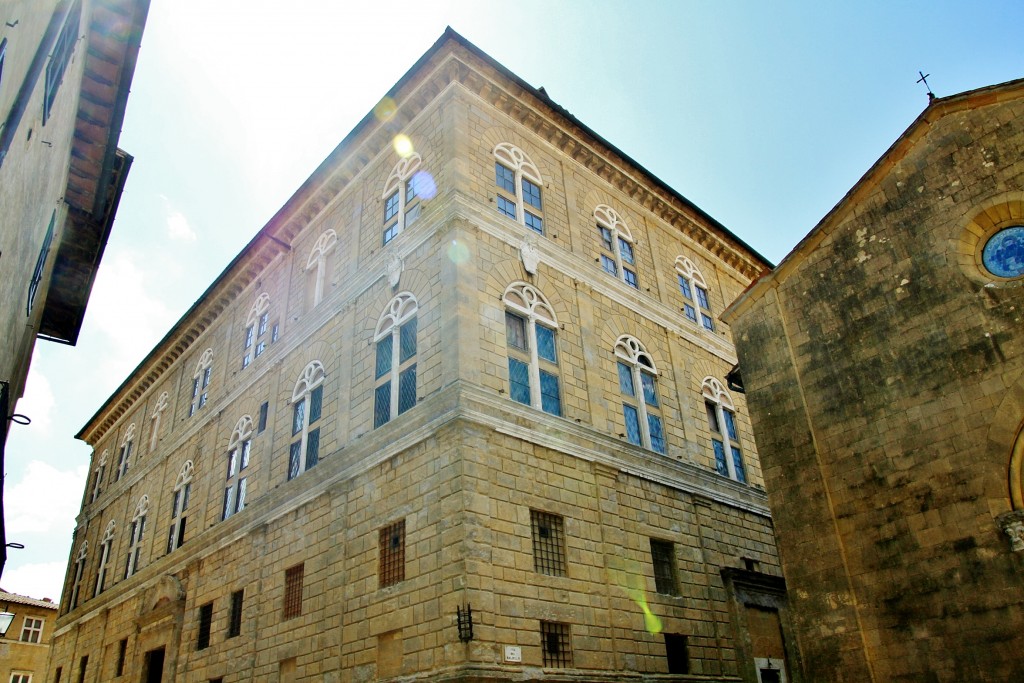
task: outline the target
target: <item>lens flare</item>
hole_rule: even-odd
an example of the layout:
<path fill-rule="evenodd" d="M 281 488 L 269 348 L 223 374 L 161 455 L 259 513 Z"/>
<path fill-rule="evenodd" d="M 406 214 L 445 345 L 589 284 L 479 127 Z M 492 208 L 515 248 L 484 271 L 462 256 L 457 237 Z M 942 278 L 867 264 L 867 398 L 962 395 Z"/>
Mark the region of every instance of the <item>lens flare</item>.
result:
<path fill-rule="evenodd" d="M 449 259 L 457 265 L 464 263 L 469 260 L 469 249 L 462 240 L 454 239 L 451 243 L 446 252 Z"/>
<path fill-rule="evenodd" d="M 435 197 L 437 192 L 437 187 L 435 182 L 430 173 L 424 170 L 419 170 L 413 175 L 411 179 L 416 195 L 425 200 L 431 199 Z"/>
<path fill-rule="evenodd" d="M 663 625 L 659 617 L 653 613 L 647 603 L 644 587 L 645 580 L 637 563 L 627 560 L 623 560 L 624 566 L 618 567 L 612 566 L 609 570 L 613 579 L 632 601 L 636 603 L 643 614 L 645 631 L 655 635 L 661 633 L 663 629 Z"/>
<path fill-rule="evenodd" d="M 374 108 L 373 112 L 375 117 L 380 121 L 385 122 L 389 121 L 395 115 L 397 108 L 395 101 L 389 97 L 384 97 Z"/>
<path fill-rule="evenodd" d="M 393 140 L 393 146 L 396 152 L 403 158 L 407 158 L 413 154 L 414 150 L 413 144 L 410 138 L 403 134 L 398 134 Z"/>

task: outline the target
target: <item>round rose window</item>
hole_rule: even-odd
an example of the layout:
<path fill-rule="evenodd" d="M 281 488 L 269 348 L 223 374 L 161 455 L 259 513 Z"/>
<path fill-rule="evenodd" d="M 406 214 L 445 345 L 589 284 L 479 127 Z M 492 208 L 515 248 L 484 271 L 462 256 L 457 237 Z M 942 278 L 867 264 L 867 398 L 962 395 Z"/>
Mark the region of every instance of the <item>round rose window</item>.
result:
<path fill-rule="evenodd" d="M 982 263 L 989 272 L 1000 278 L 1016 278 L 1024 275 L 1024 226 L 1011 226 L 998 231 L 987 241 L 982 252 Z"/>

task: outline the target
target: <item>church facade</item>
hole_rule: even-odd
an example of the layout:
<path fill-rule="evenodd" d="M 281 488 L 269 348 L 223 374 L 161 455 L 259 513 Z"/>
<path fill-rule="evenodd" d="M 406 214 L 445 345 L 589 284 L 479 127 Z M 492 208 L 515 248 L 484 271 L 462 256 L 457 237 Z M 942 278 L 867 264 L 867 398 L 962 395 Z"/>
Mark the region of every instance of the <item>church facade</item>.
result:
<path fill-rule="evenodd" d="M 1024 679 L 1024 592 L 1020 579 L 1024 558 L 1024 497 L 1022 491 L 1024 404 L 1024 161 L 1024 80 L 936 99 L 794 251 L 731 306 L 724 317 L 732 324 L 771 501 L 805 681 L 1003 681 Z"/>
<path fill-rule="evenodd" d="M 635 681 L 639 675 L 675 674 L 717 681 L 796 681 L 785 589 L 745 399 L 725 378 L 736 362 L 731 329 L 717 317 L 770 264 L 720 224 L 459 35 L 449 29 L 331 154 L 228 267 L 78 434 L 94 448 L 53 644 L 49 680 L 234 681 L 374 681 L 416 676 L 435 681 Z"/>

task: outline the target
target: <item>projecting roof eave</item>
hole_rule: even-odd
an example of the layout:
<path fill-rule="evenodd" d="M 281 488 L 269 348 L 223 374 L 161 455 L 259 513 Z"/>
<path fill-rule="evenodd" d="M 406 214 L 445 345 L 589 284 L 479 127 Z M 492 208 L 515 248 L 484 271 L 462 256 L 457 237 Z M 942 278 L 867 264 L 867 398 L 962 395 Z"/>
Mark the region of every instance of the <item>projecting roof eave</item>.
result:
<path fill-rule="evenodd" d="M 76 438 L 87 441 L 99 430 L 103 430 L 104 415 L 132 393 L 132 384 L 139 384 L 137 378 L 149 368 L 163 362 L 161 358 L 180 345 L 180 340 L 191 335 L 194 318 L 206 302 L 230 288 L 232 274 L 243 269 L 246 261 L 259 247 L 260 243 L 276 243 L 275 249 L 290 249 L 289 245 L 280 239 L 286 226 L 316 195 L 354 147 L 360 145 L 362 136 L 381 124 L 372 109 L 353 128 L 283 205 L 233 259 L 202 294 L 78 432 Z M 503 76 L 532 95 L 609 151 L 633 167 L 660 190 L 705 222 L 708 228 L 716 232 L 737 251 L 749 257 L 754 269 L 770 270 L 774 265 L 698 207 L 664 183 L 552 101 L 545 92 L 531 86 L 448 26 L 440 37 L 386 93 L 385 97 L 396 98 L 444 48 L 449 41 L 453 41 L 493 68 Z"/>
<path fill-rule="evenodd" d="M 59 607 L 58 603 L 50 601 L 37 599 L 0 590 L 0 602 L 22 604 L 56 611 Z"/>
<path fill-rule="evenodd" d="M 110 231 L 132 158 L 117 147 L 141 39 L 149 8 L 149 0 L 96 0 L 84 43 L 85 63 L 81 82 L 64 199 L 68 206 L 68 216 L 56 248 L 56 258 L 38 334 L 41 338 L 74 345 L 77 341 L 87 302 Z"/>
<path fill-rule="evenodd" d="M 804 260 L 846 217 L 856 204 L 880 183 L 892 167 L 900 161 L 937 120 L 949 114 L 1008 100 L 1024 97 L 1024 77 L 999 84 L 984 87 L 945 97 L 932 99 L 924 110 L 825 216 L 816 225 L 782 260 L 772 271 L 755 280 L 720 316 L 722 320 L 730 324 L 771 288 L 781 284 Z"/>

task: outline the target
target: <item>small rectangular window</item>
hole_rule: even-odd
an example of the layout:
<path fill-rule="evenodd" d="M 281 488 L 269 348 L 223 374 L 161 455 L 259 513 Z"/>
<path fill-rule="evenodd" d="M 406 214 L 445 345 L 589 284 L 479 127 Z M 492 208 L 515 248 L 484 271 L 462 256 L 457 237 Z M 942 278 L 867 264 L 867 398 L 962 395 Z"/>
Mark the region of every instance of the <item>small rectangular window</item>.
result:
<path fill-rule="evenodd" d="M 639 289 L 638 278 L 636 273 L 628 268 L 623 267 L 623 271 L 624 281 L 629 285 L 634 288 Z"/>
<path fill-rule="evenodd" d="M 555 331 L 540 324 L 535 326 L 535 331 L 537 343 L 537 349 L 538 357 L 553 363 L 557 363 L 555 336 Z"/>
<path fill-rule="evenodd" d="M 58 666 L 56 669 L 53 683 L 61 683 L 62 673 L 62 666 Z"/>
<path fill-rule="evenodd" d="M 708 401 L 705 401 L 706 412 L 708 419 L 709 429 L 715 433 L 721 433 L 721 430 L 717 414 L 716 405 Z"/>
<path fill-rule="evenodd" d="M 730 439 L 734 440 L 738 440 L 736 426 L 734 416 L 732 412 L 723 408 L 722 412 L 726 428 L 726 431 Z"/>
<path fill-rule="evenodd" d="M 664 640 L 665 644 L 668 669 L 668 674 L 685 674 L 689 673 L 689 666 L 687 646 L 687 637 L 684 635 L 664 633 Z"/>
<path fill-rule="evenodd" d="M 613 236 L 611 230 L 605 226 L 598 225 L 599 234 L 603 245 L 606 250 L 610 252 L 613 250 Z"/>
<path fill-rule="evenodd" d="M 271 343 L 276 342 L 279 338 L 279 323 L 274 323 L 272 327 L 271 334 Z"/>
<path fill-rule="evenodd" d="M 211 602 L 202 605 L 199 609 L 199 619 L 197 641 L 197 650 L 202 650 L 209 647 L 212 622 L 213 607 L 213 603 Z"/>
<path fill-rule="evenodd" d="M 293 417 L 292 434 L 293 436 L 301 432 L 305 423 L 306 399 L 304 397 L 294 404 L 293 409 Z"/>
<path fill-rule="evenodd" d="M 505 312 L 506 329 L 506 339 L 508 346 L 523 351 L 528 351 L 527 345 L 526 322 L 524 318 L 508 311 Z"/>
<path fill-rule="evenodd" d="M 398 221 L 386 227 L 383 233 L 382 241 L 382 245 L 386 245 L 395 238 L 398 234 Z"/>
<path fill-rule="evenodd" d="M 375 392 L 374 407 L 374 429 L 388 422 L 391 417 L 391 382 L 386 382 L 376 388 Z"/>
<path fill-rule="evenodd" d="M 541 188 L 524 177 L 522 180 L 523 198 L 525 202 L 539 210 L 542 210 L 541 193 Z"/>
<path fill-rule="evenodd" d="M 556 576 L 565 576 L 566 570 L 564 539 L 564 525 L 563 518 L 558 515 L 535 510 L 531 510 L 531 530 L 535 570 L 539 573 Z"/>
<path fill-rule="evenodd" d="M 712 318 L 706 314 L 701 313 L 702 326 L 706 329 L 710 331 L 714 331 L 714 323 Z"/>
<path fill-rule="evenodd" d="M 717 473 L 723 476 L 729 476 L 725 453 L 724 445 L 722 441 L 714 439 L 712 441 L 715 458 L 715 464 Z"/>
<path fill-rule="evenodd" d="M 389 373 L 391 369 L 393 358 L 393 338 L 389 335 L 377 342 L 376 349 L 375 372 L 375 378 L 378 379 Z"/>
<path fill-rule="evenodd" d="M 601 258 L 601 265 L 604 271 L 613 276 L 617 276 L 618 272 L 617 265 L 614 259 L 602 253 Z"/>
<path fill-rule="evenodd" d="M 513 195 L 516 195 L 515 182 L 515 175 L 513 171 L 499 163 L 495 163 L 496 179 L 496 183 L 499 187 Z"/>
<path fill-rule="evenodd" d="M 559 381 L 558 376 L 541 370 L 539 373 L 541 393 L 542 410 L 552 415 L 561 416 L 561 411 L 559 385 Z"/>
<path fill-rule="evenodd" d="M 299 470 L 301 451 L 301 440 L 290 444 L 289 460 L 288 481 L 299 475 Z"/>
<path fill-rule="evenodd" d="M 573 664 L 570 627 L 564 623 L 540 621 L 543 658 L 543 666 L 553 668 L 571 668 Z"/>
<path fill-rule="evenodd" d="M 736 477 L 736 480 L 742 483 L 746 483 L 747 479 L 741 453 L 739 449 L 735 447 L 731 447 L 731 449 Z"/>
<path fill-rule="evenodd" d="M 40 643 L 44 620 L 40 618 L 25 617 L 20 638 L 21 642 L 36 643 Z"/>
<path fill-rule="evenodd" d="M 672 542 L 650 539 L 650 543 L 656 590 L 660 594 L 679 596 L 679 589 L 676 576 L 675 550 Z"/>
<path fill-rule="evenodd" d="M 651 449 L 664 455 L 666 447 L 661 418 L 658 415 L 648 414 L 648 423 L 651 442 Z"/>
<path fill-rule="evenodd" d="M 398 414 L 402 414 L 416 405 L 417 400 L 416 381 L 416 364 L 413 364 L 401 372 L 399 376 L 399 397 Z"/>
<path fill-rule="evenodd" d="M 249 325 L 246 330 L 245 338 L 244 349 L 248 349 L 252 346 L 254 339 L 254 325 Z"/>
<path fill-rule="evenodd" d="M 642 441 L 639 418 L 639 414 L 636 408 L 628 404 L 623 404 L 623 411 L 627 438 L 630 443 L 638 446 L 642 445 Z"/>
<path fill-rule="evenodd" d="M 124 667 L 126 659 L 127 646 L 128 642 L 127 637 L 119 641 L 117 663 L 116 662 L 115 674 L 117 678 L 124 674 Z"/>
<path fill-rule="evenodd" d="M 231 595 L 231 604 L 227 637 L 232 638 L 240 635 L 242 623 L 242 611 L 244 594 L 244 590 L 236 590 Z"/>
<path fill-rule="evenodd" d="M 695 308 L 689 304 L 684 304 L 684 313 L 687 319 L 688 319 L 695 323 L 697 322 L 697 317 Z"/>
<path fill-rule="evenodd" d="M 10 679 L 10 683 L 31 683 L 32 675 L 28 673 L 12 673 Z"/>
<path fill-rule="evenodd" d="M 380 529 L 379 534 L 379 587 L 383 588 L 404 581 L 405 577 L 405 520 L 403 519 Z"/>
<path fill-rule="evenodd" d="M 619 248 L 622 261 L 629 264 L 635 264 L 633 247 L 632 244 L 621 237 L 619 237 Z"/>
<path fill-rule="evenodd" d="M 302 612 L 302 597 L 304 573 L 304 564 L 299 564 L 285 570 L 285 586 L 283 608 L 282 614 L 284 619 L 289 619 L 301 616 Z"/>
<path fill-rule="evenodd" d="M 261 336 L 266 333 L 269 319 L 269 313 L 264 313 L 259 317 L 259 322 L 257 335 Z"/>
<path fill-rule="evenodd" d="M 308 431 L 307 439 L 306 463 L 306 470 L 312 469 L 319 462 L 319 428 Z"/>
<path fill-rule="evenodd" d="M 680 290 L 686 299 L 691 300 L 693 299 L 691 292 L 689 281 L 681 275 L 677 275 Z"/>
<path fill-rule="evenodd" d="M 415 355 L 417 351 L 417 345 L 416 340 L 418 323 L 415 317 L 405 323 L 400 327 L 399 336 L 400 357 L 399 362 L 404 363 Z"/>
<path fill-rule="evenodd" d="M 319 385 L 310 392 L 309 399 L 310 406 L 309 411 L 309 424 L 312 425 L 320 419 L 322 412 L 323 385 Z"/>
<path fill-rule="evenodd" d="M 653 407 L 659 407 L 655 385 L 655 380 L 653 376 L 646 372 L 640 372 L 643 395 L 645 403 Z"/>
<path fill-rule="evenodd" d="M 544 234 L 543 219 L 526 210 L 524 217 L 526 226 L 539 234 Z"/>
<path fill-rule="evenodd" d="M 399 197 L 397 190 L 385 200 L 384 223 L 386 224 L 396 217 L 399 210 Z"/>
<path fill-rule="evenodd" d="M 698 285 L 694 285 L 698 302 L 701 308 L 705 309 L 710 310 L 709 299 L 707 290 L 702 287 Z"/>
<path fill-rule="evenodd" d="M 261 433 L 266 430 L 269 408 L 269 402 L 263 402 L 260 407 L 259 414 L 257 433 Z"/>
<path fill-rule="evenodd" d="M 78 679 L 78 683 L 84 683 L 87 669 L 89 656 L 85 655 L 80 658 L 79 674 Z"/>
<path fill-rule="evenodd" d="M 618 361 L 618 373 L 621 392 L 629 396 L 636 396 L 635 389 L 632 373 L 632 369 L 626 364 Z"/>

